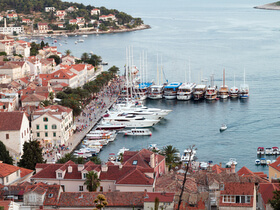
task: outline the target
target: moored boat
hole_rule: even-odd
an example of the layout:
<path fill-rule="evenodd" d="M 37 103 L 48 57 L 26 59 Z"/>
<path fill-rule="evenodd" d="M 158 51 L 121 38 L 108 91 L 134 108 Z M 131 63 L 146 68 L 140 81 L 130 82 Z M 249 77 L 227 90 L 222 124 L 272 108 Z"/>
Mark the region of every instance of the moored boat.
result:
<path fill-rule="evenodd" d="M 226 164 L 226 168 L 229 168 L 233 165 L 235 165 L 236 167 L 237 163 L 237 162 L 235 158 L 230 158 L 228 162 Z"/>
<path fill-rule="evenodd" d="M 204 84 L 200 85 L 196 85 L 195 89 L 194 87 L 193 95 L 193 99 L 197 101 L 203 99 L 206 91 L 206 85 L 202 85 Z"/>
<path fill-rule="evenodd" d="M 178 82 L 173 82 L 175 83 L 170 83 L 164 87 L 164 95 L 165 99 L 169 99 L 168 100 L 172 99 L 176 99 L 177 97 L 177 92 L 179 87 L 180 87 L 182 83 Z"/>
<path fill-rule="evenodd" d="M 239 91 L 238 87 L 235 86 L 235 74 L 234 77 L 234 86 L 230 88 L 229 93 L 230 98 L 238 98 L 238 95 Z"/>
<path fill-rule="evenodd" d="M 190 100 L 192 98 L 192 94 L 196 85 L 195 83 L 184 83 L 178 88 L 177 95 L 177 99 L 180 100 Z"/>
<path fill-rule="evenodd" d="M 195 150 L 188 149 L 184 150 L 184 151 L 181 157 L 181 161 L 184 162 L 192 161 L 194 160 L 196 155 L 196 151 Z"/>
<path fill-rule="evenodd" d="M 150 88 L 148 92 L 148 98 L 151 99 L 162 99 L 163 97 L 163 92 L 164 86 L 162 85 L 153 85 L 151 86 L 150 87 Z"/>
<path fill-rule="evenodd" d="M 99 124 L 96 129 L 97 130 L 120 130 L 125 128 L 127 126 L 125 125 L 117 124 L 105 123 L 103 124 Z"/>
<path fill-rule="evenodd" d="M 265 154 L 264 149 L 264 147 L 258 147 L 257 152 L 258 155 L 264 155 Z"/>
<path fill-rule="evenodd" d="M 272 150 L 273 154 L 274 155 L 279 155 L 280 154 L 279 149 L 278 147 L 272 147 L 273 152 Z"/>
<path fill-rule="evenodd" d="M 244 83 L 240 85 L 239 94 L 239 98 L 242 99 L 247 99 L 249 96 L 249 85 L 245 83 L 245 70 L 244 73 Z"/>
<path fill-rule="evenodd" d="M 124 135 L 129 136 L 141 136 L 146 135 L 151 136 L 152 134 L 152 132 L 148 129 L 129 129 L 131 130 L 126 130 L 124 131 Z"/>
<path fill-rule="evenodd" d="M 223 71 L 223 84 L 224 85 L 220 86 L 219 91 L 219 97 L 222 99 L 227 99 L 229 96 L 229 90 L 227 85 L 225 85 L 225 68 Z"/>
<path fill-rule="evenodd" d="M 260 161 L 260 165 L 266 165 L 267 163 L 265 158 L 261 158 Z"/>
<path fill-rule="evenodd" d="M 208 100 L 216 100 L 217 98 L 217 91 L 215 87 L 208 87 L 206 90 L 205 95 L 205 99 Z"/>
<path fill-rule="evenodd" d="M 268 146 L 265 150 L 265 154 L 268 155 L 272 155 L 273 153 L 273 149 L 269 147 Z"/>
<path fill-rule="evenodd" d="M 260 165 L 261 164 L 260 159 L 256 159 L 255 162 L 256 165 Z"/>
<path fill-rule="evenodd" d="M 115 153 L 110 153 L 108 159 L 108 161 L 116 161 L 116 158 Z"/>

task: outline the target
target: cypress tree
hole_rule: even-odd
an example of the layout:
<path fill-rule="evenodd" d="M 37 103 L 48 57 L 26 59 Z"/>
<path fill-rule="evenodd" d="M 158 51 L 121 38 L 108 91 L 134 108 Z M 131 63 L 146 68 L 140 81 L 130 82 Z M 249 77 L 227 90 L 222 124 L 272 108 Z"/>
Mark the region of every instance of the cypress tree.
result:
<path fill-rule="evenodd" d="M 6 147 L 2 141 L 0 141 L 0 160 L 4 162 L 2 163 L 10 164 L 12 165 L 13 164 L 13 160 L 9 153 L 9 152 L 6 148 Z"/>

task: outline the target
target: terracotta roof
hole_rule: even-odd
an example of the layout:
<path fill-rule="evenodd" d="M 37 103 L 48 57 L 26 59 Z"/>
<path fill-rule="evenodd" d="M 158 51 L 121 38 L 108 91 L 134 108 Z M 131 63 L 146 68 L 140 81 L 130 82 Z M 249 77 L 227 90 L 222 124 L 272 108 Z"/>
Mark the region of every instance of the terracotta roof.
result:
<path fill-rule="evenodd" d="M 0 112 L 0 131 L 16 130 L 20 130 L 23 118 L 24 112 L 19 112 L 13 111 L 15 112 Z"/>
<path fill-rule="evenodd" d="M 254 176 L 254 173 L 246 167 L 244 166 L 236 173 L 240 176 Z"/>
<path fill-rule="evenodd" d="M 33 170 L 28 169 L 20 167 L 20 171 L 21 173 L 20 174 L 21 178 L 22 178 L 34 172 Z"/>
<path fill-rule="evenodd" d="M 11 201 L 5 200 L 7 201 L 0 201 L 0 206 L 3 206 L 4 208 L 4 210 L 9 210 L 9 206 L 12 201 Z"/>
<path fill-rule="evenodd" d="M 144 206 L 144 192 L 103 192 L 105 193 L 101 193 L 106 197 L 108 203 L 107 207 L 135 207 L 135 208 Z M 95 205 L 94 201 L 98 194 L 102 194 L 99 192 L 81 192 L 77 193 L 71 192 L 62 192 L 59 200 L 58 205 L 61 207 L 95 207 Z"/>
<path fill-rule="evenodd" d="M 33 93 L 35 94 L 27 95 L 27 96 L 23 98 L 22 96 L 21 100 L 23 102 L 39 102 L 44 100 L 48 98 L 47 97 L 37 94 Z"/>
<path fill-rule="evenodd" d="M 212 168 L 212 171 L 218 174 L 219 174 L 227 169 L 223 168 L 220 166 L 216 164 L 216 166 L 215 164 Z"/>
<path fill-rule="evenodd" d="M 72 70 L 72 68 L 78 71 L 81 71 L 85 69 L 86 67 L 86 65 L 84 64 L 74 64 L 70 66 L 71 68 Z"/>
<path fill-rule="evenodd" d="M 271 167 L 275 169 L 280 172 L 280 156 L 279 156 L 274 163 L 269 164 L 269 167 Z"/>
<path fill-rule="evenodd" d="M 144 199 L 144 202 L 155 202 L 155 200 L 156 196 L 159 200 L 159 202 L 172 203 L 174 201 L 174 197 L 175 193 L 158 192 L 147 192 L 147 193 Z"/>
<path fill-rule="evenodd" d="M 77 74 L 74 73 L 68 70 L 64 69 L 61 69 L 51 74 L 52 75 L 52 79 L 70 79 L 76 76 Z"/>
<path fill-rule="evenodd" d="M 9 164 L 1 163 L 0 164 L 0 177 L 2 177 L 2 178 L 7 176 L 19 170 L 20 170 L 20 168 Z"/>
<path fill-rule="evenodd" d="M 260 183 L 259 185 L 259 189 L 258 191 L 261 195 L 262 199 L 265 205 L 266 204 L 267 204 L 269 200 L 273 198 L 274 194 L 273 191 L 279 190 L 280 188 L 279 183 Z"/>

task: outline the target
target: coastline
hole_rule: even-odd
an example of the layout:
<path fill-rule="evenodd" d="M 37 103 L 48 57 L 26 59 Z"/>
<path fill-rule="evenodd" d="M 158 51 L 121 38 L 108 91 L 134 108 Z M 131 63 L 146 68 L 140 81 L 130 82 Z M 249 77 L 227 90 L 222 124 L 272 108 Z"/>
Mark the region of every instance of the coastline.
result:
<path fill-rule="evenodd" d="M 99 34 L 105 34 L 118 33 L 131 32 L 141 30 L 149 29 L 152 27 L 149 25 L 143 24 L 135 28 L 127 29 L 110 30 L 106 31 L 98 31 L 94 30 L 94 31 L 87 30 L 82 31 L 84 30 L 73 31 L 75 32 L 60 31 L 56 33 L 48 34 L 49 33 L 31 34 L 22 34 L 22 36 L 33 37 L 37 37 L 49 35 L 47 36 L 65 36 L 65 35 L 69 36 L 82 35 Z M 15 36 L 13 37 L 18 37 L 16 36 Z"/>
<path fill-rule="evenodd" d="M 256 6 L 253 8 L 258 9 L 273 10 L 280 10 L 280 5 L 279 7 L 276 3 L 278 2 L 273 2 L 275 3 L 271 3 L 259 6 Z"/>

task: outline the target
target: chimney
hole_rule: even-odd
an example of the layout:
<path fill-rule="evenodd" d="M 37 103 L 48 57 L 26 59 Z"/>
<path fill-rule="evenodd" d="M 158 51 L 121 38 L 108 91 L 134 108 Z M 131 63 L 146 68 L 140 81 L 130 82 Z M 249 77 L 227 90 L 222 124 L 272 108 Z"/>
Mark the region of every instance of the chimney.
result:
<path fill-rule="evenodd" d="M 121 164 L 119 164 L 119 169 L 122 169 L 123 165 Z"/>
<path fill-rule="evenodd" d="M 84 169 L 84 165 L 82 164 L 78 164 L 78 171 L 82 171 Z"/>
<path fill-rule="evenodd" d="M 105 164 L 101 166 L 101 171 L 103 172 L 107 172 L 108 170 L 108 166 Z"/>
<path fill-rule="evenodd" d="M 150 156 L 150 166 L 151 168 L 155 168 L 155 155 L 153 152 Z"/>
<path fill-rule="evenodd" d="M 68 173 L 72 173 L 72 166 L 69 165 L 68 168 Z"/>
<path fill-rule="evenodd" d="M 236 164 L 232 163 L 231 168 L 231 173 L 235 173 L 235 165 Z"/>
<path fill-rule="evenodd" d="M 220 162 L 219 165 L 222 169 L 222 162 Z"/>

